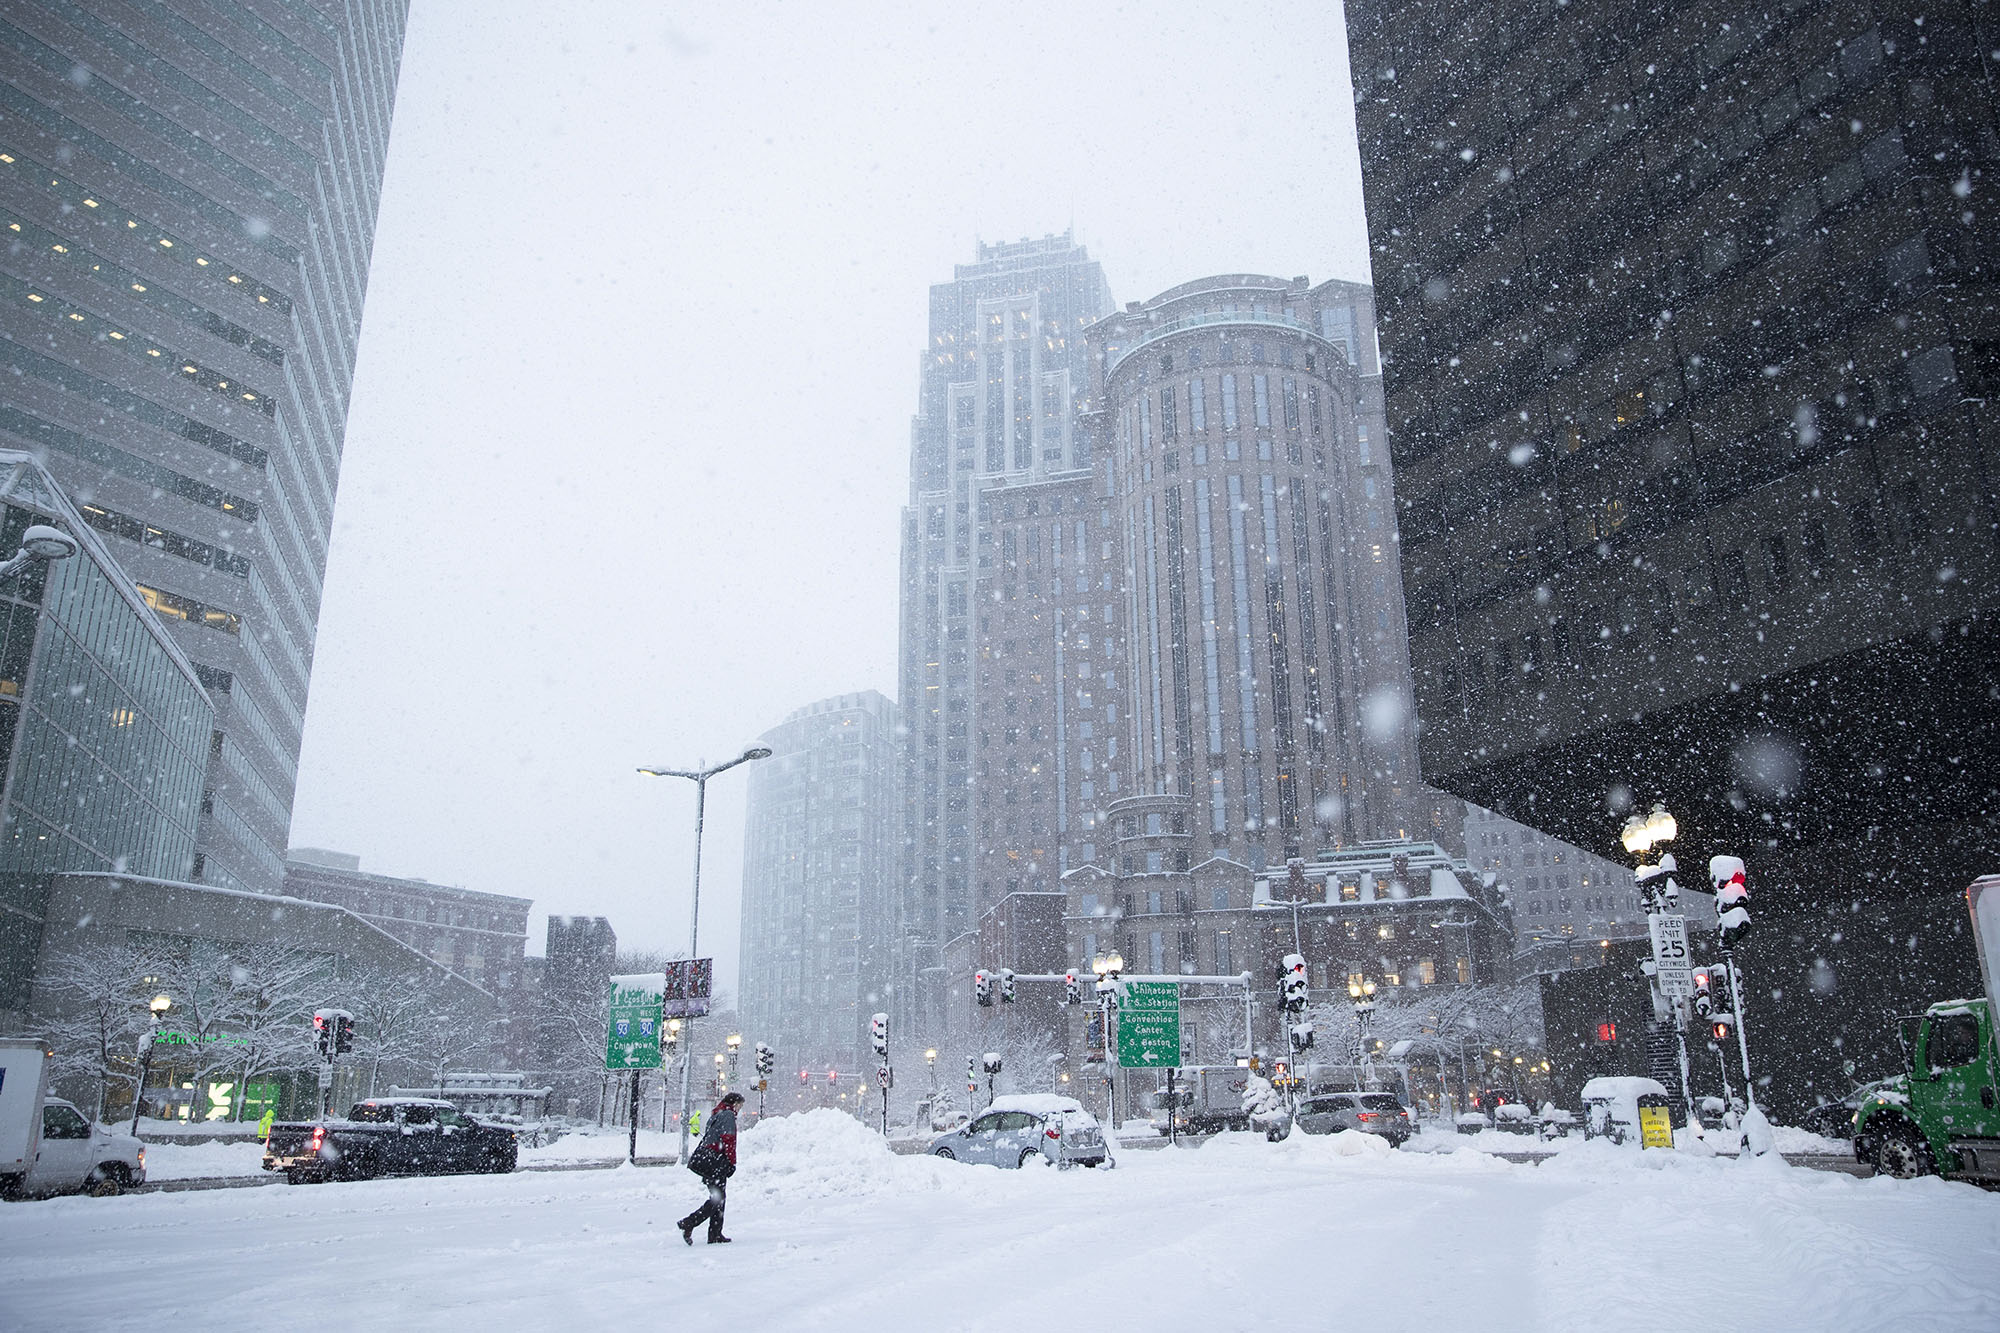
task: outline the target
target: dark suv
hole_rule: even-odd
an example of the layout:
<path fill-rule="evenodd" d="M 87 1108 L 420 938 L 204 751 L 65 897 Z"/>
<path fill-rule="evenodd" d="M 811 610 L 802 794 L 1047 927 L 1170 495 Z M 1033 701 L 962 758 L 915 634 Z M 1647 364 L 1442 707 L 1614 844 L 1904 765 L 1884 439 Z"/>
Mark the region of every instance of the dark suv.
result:
<path fill-rule="evenodd" d="M 1295 1121 L 1299 1129 L 1309 1134 L 1328 1134 L 1349 1130 L 1375 1134 L 1388 1140 L 1392 1146 L 1399 1146 L 1413 1134 L 1413 1126 L 1408 1112 L 1393 1094 L 1364 1092 L 1319 1093 L 1300 1103 Z"/>

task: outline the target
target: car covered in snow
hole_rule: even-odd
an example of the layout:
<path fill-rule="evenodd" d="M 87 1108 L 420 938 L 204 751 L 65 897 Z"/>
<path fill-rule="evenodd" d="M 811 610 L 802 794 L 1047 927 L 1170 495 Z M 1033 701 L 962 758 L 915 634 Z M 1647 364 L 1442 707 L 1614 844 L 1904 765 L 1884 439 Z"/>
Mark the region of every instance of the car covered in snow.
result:
<path fill-rule="evenodd" d="M 1606 1138 L 1615 1144 L 1641 1144 L 1640 1105 L 1669 1105 L 1665 1087 L 1655 1079 L 1640 1077 L 1597 1077 L 1587 1081 L 1581 1091 L 1585 1107 L 1584 1131 L 1586 1138 Z"/>
<path fill-rule="evenodd" d="M 262 1169 L 283 1173 L 290 1184 L 315 1183 L 333 1179 L 352 1180 L 388 1175 L 432 1175 L 474 1172 L 507 1173 L 517 1169 L 518 1135 L 507 1127 L 482 1123 L 463 1114 L 451 1102 L 422 1098 L 373 1098 L 354 1104 L 345 1119 L 273 1124 L 267 1138 Z"/>
<path fill-rule="evenodd" d="M 1314 1095 L 1301 1102 L 1297 1109 L 1295 1124 L 1300 1131 L 1310 1134 L 1330 1134 L 1351 1131 L 1373 1134 L 1386 1139 L 1392 1147 L 1401 1145 L 1415 1132 L 1409 1113 L 1393 1094 L 1381 1092 L 1340 1092 Z"/>
<path fill-rule="evenodd" d="M 971 1122 L 934 1140 L 929 1151 L 939 1158 L 1011 1168 L 1025 1166 L 1039 1158 L 1059 1167 L 1116 1165 L 1098 1122 L 1073 1098 L 1052 1094 L 998 1096 Z"/>

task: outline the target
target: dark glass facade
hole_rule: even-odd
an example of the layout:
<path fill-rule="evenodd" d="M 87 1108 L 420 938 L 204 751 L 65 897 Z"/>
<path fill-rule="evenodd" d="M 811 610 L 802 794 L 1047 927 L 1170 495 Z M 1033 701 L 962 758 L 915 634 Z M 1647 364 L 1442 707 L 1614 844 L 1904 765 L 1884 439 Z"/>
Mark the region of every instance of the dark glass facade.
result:
<path fill-rule="evenodd" d="M 192 875 L 217 886 L 279 891 L 334 496 L 407 5 L 404 0 L 363 0 L 338 6 L 261 0 L 188 12 L 168 5 L 22 1 L 0 13 L 0 356 L 11 377 L 0 410 L 0 444 L 37 451 L 127 568 L 209 687 L 218 709 Z"/>
<path fill-rule="evenodd" d="M 1834 894 L 1948 895 L 1999 854 L 1995 459 L 2000 433 L 1987 404 L 2000 372 L 1995 219 L 1986 175 L 2000 151 L 1988 65 L 1997 33 L 1984 5 L 1702 3 L 1669 10 L 1625 0 L 1520 0 L 1492 5 L 1358 3 L 1349 9 L 1353 68 L 1426 779 L 1479 804 L 1615 857 L 1618 801 L 1665 799 L 1704 847 L 1747 854 L 1766 903 L 1805 904 Z"/>
<path fill-rule="evenodd" d="M 0 558 L 19 550 L 21 534 L 32 524 L 52 524 L 80 538 L 82 548 L 71 558 L 29 565 L 0 584 L 0 782 L 0 1012 L 20 1007 L 41 939 L 49 876 L 59 871 L 106 871 L 157 879 L 185 879 L 192 866 L 215 712 L 194 668 L 110 554 L 57 491 L 51 476 L 24 454 L 0 451 Z"/>

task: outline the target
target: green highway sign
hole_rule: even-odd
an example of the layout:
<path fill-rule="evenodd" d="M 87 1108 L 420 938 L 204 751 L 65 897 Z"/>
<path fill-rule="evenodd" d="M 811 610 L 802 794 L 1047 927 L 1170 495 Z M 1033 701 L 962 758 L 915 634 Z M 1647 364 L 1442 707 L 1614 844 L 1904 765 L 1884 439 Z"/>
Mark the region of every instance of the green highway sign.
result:
<path fill-rule="evenodd" d="M 1176 1067 L 1181 1063 L 1180 1004 L 1178 984 L 1170 982 L 1127 982 L 1118 1009 L 1118 1063 L 1129 1068 L 1157 1068 Z"/>
<path fill-rule="evenodd" d="M 663 973 L 612 976 L 610 980 L 607 1032 L 606 1067 L 612 1070 L 654 1069 L 662 1067 L 660 1029 L 666 981 Z"/>

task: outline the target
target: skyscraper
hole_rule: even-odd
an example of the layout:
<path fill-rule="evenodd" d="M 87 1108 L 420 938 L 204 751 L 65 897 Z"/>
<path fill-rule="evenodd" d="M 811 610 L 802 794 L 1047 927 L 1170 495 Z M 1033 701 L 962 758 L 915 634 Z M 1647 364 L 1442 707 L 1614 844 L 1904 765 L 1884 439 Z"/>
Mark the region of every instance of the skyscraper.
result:
<path fill-rule="evenodd" d="M 905 985 L 892 1012 L 906 1029 L 926 1003 L 936 1017 L 943 941 L 972 927 L 974 908 L 971 736 L 975 702 L 974 654 L 984 651 L 974 607 L 974 577 L 1001 558 L 995 535 L 982 521 L 991 488 L 1047 480 L 1090 469 L 1093 445 L 1076 420 L 1083 387 L 1083 330 L 1111 306 L 1101 267 L 1066 234 L 979 247 L 976 263 L 956 267 L 952 281 L 931 288 L 929 342 L 921 361 L 919 408 L 912 426 L 911 493 L 903 516 L 900 681 L 904 736 L 903 894 L 897 910 L 898 974 L 932 985 Z"/>
<path fill-rule="evenodd" d="M 1131 631 L 1120 670 L 1129 682 L 1128 703 L 1108 755 L 1136 792 L 1200 797 L 1195 859 L 1228 856 L 1254 868 L 1359 838 L 1414 836 L 1419 804 L 1390 470 L 1381 442 L 1379 375 L 1372 336 L 1372 294 L 1366 285 L 1233 275 L 1187 283 L 1108 318 L 1089 331 L 1092 432 L 1104 441 L 1098 479 L 1126 554 L 1121 593 Z"/>
<path fill-rule="evenodd" d="M 1984 405 L 2000 380 L 1994 311 L 1995 211 L 1980 202 L 1999 125 L 1990 86 L 1991 21 L 1970 3 L 1658 7 L 1629 0 L 1489 6 L 1476 24 L 1451 4 L 1360 3 L 1349 13 L 1361 154 L 1376 274 L 1426 776 L 1467 799 L 1614 856 L 1620 801 L 1666 799 L 1684 830 L 1749 858 L 1766 899 L 1816 900 L 1832 865 L 1888 894 L 1957 890 L 2000 849 L 2000 708 L 1996 708 L 1996 425 Z"/>
<path fill-rule="evenodd" d="M 770 1043 L 785 1061 L 849 1071 L 874 1062 L 867 1037 L 871 1015 L 889 1009 L 901 858 L 896 843 L 904 822 L 900 791 L 902 748 L 896 705 L 873 690 L 825 699 L 797 710 L 758 740 L 773 756 L 749 770 L 742 903 L 738 1006 L 746 1039 Z"/>
<path fill-rule="evenodd" d="M 1348 8 L 1360 151 L 1377 287 L 1426 777 L 1460 796 L 1612 858 L 1626 811 L 1663 800 L 1677 817 L 1682 865 L 1722 852 L 1746 858 L 1761 919 L 1753 966 L 1773 997 L 1747 1033 L 1784 1097 L 1843 1096 L 1849 1069 L 1893 1070 L 1893 1016 L 1977 982 L 1960 893 L 2000 855 L 2000 550 L 1993 395 L 2000 386 L 1991 165 L 2000 132 L 1992 86 L 1991 7 L 1961 1 L 1662 6 L 1630 0 L 1466 6 L 1369 0 Z"/>
<path fill-rule="evenodd" d="M 919 498 L 906 527 L 904 646 L 911 855 L 905 931 L 921 950 L 962 937 L 1009 894 L 1054 891 L 1062 874 L 1124 858 L 1109 823 L 1135 799 L 1173 796 L 1176 842 L 1151 869 L 1173 873 L 1217 857 L 1256 869 L 1360 839 L 1456 836 L 1458 819 L 1416 783 L 1399 575 L 1367 286 L 1234 275 L 1200 280 L 1092 321 L 1070 348 L 1054 329 L 1037 335 L 1041 353 L 1081 354 L 1062 374 L 1076 413 L 1069 448 L 993 457 L 1020 470 L 983 470 L 979 388 L 1035 326 L 994 297 L 969 363 L 932 359 L 959 404 L 935 457 L 965 459 L 945 493 Z"/>
<path fill-rule="evenodd" d="M 193 664 L 217 707 L 192 876 L 222 886 L 276 892 L 281 883 L 333 503 L 405 22 L 406 0 L 359 0 L 342 6 L 257 0 L 187 14 L 169 5 L 21 2 L 0 20 L 0 354 L 12 375 L 0 413 L 0 444 L 38 452 L 101 534 Z"/>

